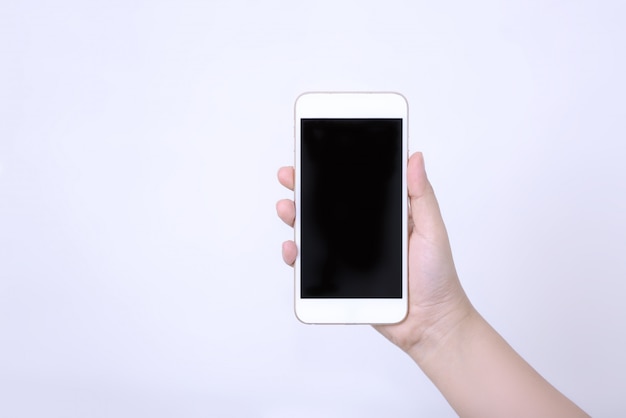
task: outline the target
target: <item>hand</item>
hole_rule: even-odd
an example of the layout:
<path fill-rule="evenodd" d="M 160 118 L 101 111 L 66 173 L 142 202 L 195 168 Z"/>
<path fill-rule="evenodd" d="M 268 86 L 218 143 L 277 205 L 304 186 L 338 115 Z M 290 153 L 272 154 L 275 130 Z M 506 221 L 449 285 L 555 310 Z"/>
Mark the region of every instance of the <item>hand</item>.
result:
<path fill-rule="evenodd" d="M 454 265 L 447 233 L 433 189 L 426 175 L 422 153 L 414 153 L 408 162 L 407 177 L 410 202 L 409 221 L 409 309 L 406 319 L 397 324 L 374 326 L 378 331 L 417 360 L 430 347 L 435 348 L 440 340 L 474 311 L 460 284 Z M 277 202 L 276 206 L 278 215 L 288 225 L 293 226 L 295 218 L 295 206 L 292 200 L 284 199 Z M 279 182 L 290 190 L 294 190 L 294 167 L 282 167 L 278 173 Z M 297 254 L 297 248 L 293 241 L 283 242 L 282 255 L 286 264 L 293 265 Z"/>
<path fill-rule="evenodd" d="M 422 153 L 416 153 L 409 159 L 407 175 L 410 202 L 409 237 L 409 311 L 407 317 L 398 324 L 374 326 L 378 331 L 410 355 L 439 389 L 460 416 L 503 417 L 541 417 L 554 416 L 585 417 L 589 416 L 546 381 L 508 345 L 504 339 L 484 320 L 472 306 L 460 285 L 454 265 L 448 237 L 432 187 L 427 179 Z M 295 215 L 294 202 L 288 199 L 277 202 L 277 211 L 280 218 L 293 227 Z M 279 183 L 292 190 L 294 185 L 294 167 L 282 167 L 278 173 Z M 295 260 L 298 251 L 294 241 L 285 241 L 282 253 L 284 261 L 291 266 Z"/>

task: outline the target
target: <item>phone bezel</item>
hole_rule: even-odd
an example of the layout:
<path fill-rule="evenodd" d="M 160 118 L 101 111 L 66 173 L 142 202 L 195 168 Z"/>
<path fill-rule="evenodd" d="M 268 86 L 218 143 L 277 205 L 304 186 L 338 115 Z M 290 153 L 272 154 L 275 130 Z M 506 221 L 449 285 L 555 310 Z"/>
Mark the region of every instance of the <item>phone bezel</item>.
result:
<path fill-rule="evenodd" d="M 401 322 L 406 316 L 408 308 L 408 211 L 406 173 L 406 163 L 408 159 L 408 103 L 402 94 L 391 92 L 312 92 L 302 94 L 296 99 L 294 135 L 295 147 L 295 206 L 296 212 L 294 230 L 296 246 L 300 248 L 301 229 L 300 220 L 300 201 L 301 131 L 301 118 L 402 118 L 402 151 L 404 163 L 402 169 L 402 238 L 402 298 L 302 298 L 300 282 L 301 267 L 299 250 L 295 262 L 295 289 L 294 308 L 296 316 L 301 322 L 309 324 L 385 324 Z"/>

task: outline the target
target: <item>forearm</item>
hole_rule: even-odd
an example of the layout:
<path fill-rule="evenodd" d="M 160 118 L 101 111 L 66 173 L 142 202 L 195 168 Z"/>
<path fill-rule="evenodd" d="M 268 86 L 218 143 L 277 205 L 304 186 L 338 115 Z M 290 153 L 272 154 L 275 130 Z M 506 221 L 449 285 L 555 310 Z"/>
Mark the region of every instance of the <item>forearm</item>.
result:
<path fill-rule="evenodd" d="M 439 389 L 458 414 L 462 417 L 586 417 L 589 416 L 547 382 L 507 344 L 505 340 L 472 308 L 465 316 L 445 332 L 425 340 L 408 352 L 410 355 Z"/>

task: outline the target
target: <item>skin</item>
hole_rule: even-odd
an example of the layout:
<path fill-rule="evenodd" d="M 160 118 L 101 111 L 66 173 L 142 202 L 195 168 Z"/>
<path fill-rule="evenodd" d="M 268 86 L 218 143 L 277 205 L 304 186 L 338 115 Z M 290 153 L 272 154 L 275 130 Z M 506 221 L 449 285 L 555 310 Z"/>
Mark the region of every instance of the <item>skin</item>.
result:
<path fill-rule="evenodd" d="M 409 236 L 409 311 L 405 320 L 397 324 L 373 326 L 376 330 L 409 355 L 435 384 L 458 414 L 463 417 L 586 417 L 589 416 L 552 386 L 515 352 L 497 332 L 484 320 L 472 305 L 461 286 L 454 264 L 447 233 L 433 189 L 427 177 L 422 153 L 414 153 L 408 161 L 407 180 L 410 201 Z M 295 218 L 294 200 L 284 199 L 276 202 L 278 217 L 293 228 Z M 289 190 L 294 190 L 294 167 L 282 167 L 278 173 L 278 181 Z M 282 256 L 286 264 L 293 266 L 297 255 L 297 247 L 293 241 L 285 241 L 282 246 Z"/>

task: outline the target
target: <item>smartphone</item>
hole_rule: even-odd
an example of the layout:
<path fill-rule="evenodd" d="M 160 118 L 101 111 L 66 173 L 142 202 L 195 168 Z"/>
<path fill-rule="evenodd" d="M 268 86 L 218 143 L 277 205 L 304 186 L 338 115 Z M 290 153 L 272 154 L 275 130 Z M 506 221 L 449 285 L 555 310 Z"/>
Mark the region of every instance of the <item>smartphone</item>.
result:
<path fill-rule="evenodd" d="M 408 220 L 406 169 L 408 158 L 408 103 L 402 95 L 395 93 L 304 93 L 295 102 L 295 240 L 298 250 L 295 266 L 295 314 L 304 323 L 380 324 L 401 322 L 407 314 L 408 300 L 407 286 Z"/>

